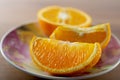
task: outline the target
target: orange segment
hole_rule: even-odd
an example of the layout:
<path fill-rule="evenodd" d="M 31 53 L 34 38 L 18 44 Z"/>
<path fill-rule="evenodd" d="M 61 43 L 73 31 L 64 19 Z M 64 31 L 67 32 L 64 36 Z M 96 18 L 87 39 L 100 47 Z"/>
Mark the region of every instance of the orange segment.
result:
<path fill-rule="evenodd" d="M 52 74 L 66 74 L 77 73 L 75 72 L 80 73 L 87 70 L 88 69 L 92 67 L 97 63 L 100 58 L 101 54 L 101 50 L 100 45 L 99 43 L 93 43 L 95 44 L 90 43 L 86 43 L 72 42 L 73 43 L 66 41 L 68 42 L 64 41 L 63 41 L 52 39 L 36 37 L 34 37 L 31 43 L 31 49 L 30 47 L 31 53 L 31 55 L 34 62 L 43 70 L 48 72 Z"/>
<path fill-rule="evenodd" d="M 53 6 L 48 6 L 50 7 L 46 7 L 42 9 L 38 12 L 38 19 L 40 26 L 44 33 L 48 36 L 52 33 L 57 26 L 62 25 L 76 26 L 81 27 L 87 27 L 91 25 L 92 20 L 90 16 L 84 12 L 74 8 L 67 7 Z"/>
<path fill-rule="evenodd" d="M 102 48 L 105 48 L 108 44 L 110 40 L 111 35 L 111 31 L 109 23 L 104 24 L 98 25 L 92 27 L 86 28 L 71 27 L 63 26 L 58 27 L 51 35 L 50 38 L 61 40 L 75 42 L 85 42 L 92 43 L 99 42 L 101 44 Z"/>

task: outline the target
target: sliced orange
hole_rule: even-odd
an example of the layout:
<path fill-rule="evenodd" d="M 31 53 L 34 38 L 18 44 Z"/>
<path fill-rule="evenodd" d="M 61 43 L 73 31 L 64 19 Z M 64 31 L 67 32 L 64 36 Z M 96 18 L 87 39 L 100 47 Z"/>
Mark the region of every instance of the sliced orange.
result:
<path fill-rule="evenodd" d="M 68 7 L 52 6 L 48 6 L 50 7 L 46 7 L 42 9 L 38 12 L 38 19 L 40 26 L 44 33 L 48 36 L 52 33 L 57 26 L 62 25 L 76 26 L 81 27 L 87 27 L 91 25 L 92 20 L 90 16 L 84 12 L 74 8 Z"/>
<path fill-rule="evenodd" d="M 100 43 L 102 48 L 105 48 L 108 44 L 110 40 L 111 36 L 111 33 L 110 24 L 108 23 L 104 24 L 102 24 L 87 28 L 70 27 L 65 26 L 61 26 L 56 29 L 51 35 L 50 38 L 51 38 L 55 39 L 60 40 L 75 42 L 82 42 L 93 43 L 98 42 Z"/>
<path fill-rule="evenodd" d="M 31 46 L 30 51 L 31 49 L 31 55 L 33 60 L 38 66 L 41 70 L 46 71 L 52 74 L 56 74 L 58 75 L 65 74 L 63 75 L 68 74 L 80 73 L 85 71 L 89 69 L 95 65 L 98 61 L 100 59 L 101 53 L 101 47 L 99 43 L 87 43 L 71 42 L 58 40 L 46 38 L 34 37 L 32 41 L 31 42 Z"/>

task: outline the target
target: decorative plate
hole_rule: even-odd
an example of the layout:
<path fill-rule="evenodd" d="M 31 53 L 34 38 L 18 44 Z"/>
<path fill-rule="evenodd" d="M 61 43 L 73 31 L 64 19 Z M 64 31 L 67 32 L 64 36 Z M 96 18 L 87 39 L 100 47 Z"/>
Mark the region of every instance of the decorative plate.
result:
<path fill-rule="evenodd" d="M 48 73 L 41 70 L 35 65 L 34 64 L 31 59 L 30 55 L 29 44 L 33 36 L 33 35 L 42 36 L 40 37 L 45 37 L 45 35 L 43 35 L 41 29 L 39 28 L 37 23 L 29 23 L 31 24 L 22 25 L 24 26 L 19 26 L 7 32 L 2 38 L 0 47 L 1 51 L 2 54 L 5 59 L 11 64 L 17 68 L 21 70 L 36 76 L 49 79 L 80 79 L 84 79 L 101 75 L 110 71 L 116 67 L 119 64 L 120 60 L 120 42 L 116 36 L 112 34 L 111 40 L 108 46 L 103 50 L 101 59 L 99 61 L 92 69 L 88 71 L 83 74 L 77 74 L 79 75 L 69 77 L 55 76 L 48 74 Z"/>

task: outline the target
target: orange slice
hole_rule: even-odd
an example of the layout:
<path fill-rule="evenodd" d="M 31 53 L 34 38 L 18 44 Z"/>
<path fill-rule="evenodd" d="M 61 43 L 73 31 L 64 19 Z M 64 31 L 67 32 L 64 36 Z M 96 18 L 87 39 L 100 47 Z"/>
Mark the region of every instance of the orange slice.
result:
<path fill-rule="evenodd" d="M 98 42 L 100 43 L 102 48 L 105 48 L 108 44 L 110 40 L 111 36 L 111 33 L 110 24 L 108 23 L 104 24 L 102 24 L 87 28 L 70 27 L 65 26 L 61 26 L 56 29 L 51 35 L 50 38 L 61 40 L 75 42 L 82 42 L 93 43 Z"/>
<path fill-rule="evenodd" d="M 87 27 L 91 25 L 92 20 L 90 16 L 84 12 L 74 8 L 68 7 L 52 6 L 48 6 L 50 7 L 46 7 L 40 10 L 39 9 L 38 15 L 38 19 L 40 26 L 44 33 L 48 36 L 52 33 L 57 26 L 62 25 L 76 26 L 81 27 Z"/>
<path fill-rule="evenodd" d="M 33 60 L 38 66 L 41 70 L 48 72 L 52 74 L 56 74 L 58 75 L 65 74 L 63 75 L 67 74 L 71 74 L 80 73 L 85 71 L 89 69 L 95 65 L 98 61 L 100 59 L 101 53 L 101 48 L 99 43 L 87 43 L 71 42 L 58 40 L 45 38 L 36 37 L 35 36 L 31 42 L 31 46 L 30 51 L 31 49 L 31 55 Z"/>

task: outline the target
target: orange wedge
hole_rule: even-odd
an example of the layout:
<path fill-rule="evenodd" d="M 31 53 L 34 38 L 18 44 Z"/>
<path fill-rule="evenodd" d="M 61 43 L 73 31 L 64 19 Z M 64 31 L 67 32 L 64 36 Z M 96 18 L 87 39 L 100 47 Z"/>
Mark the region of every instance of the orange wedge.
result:
<path fill-rule="evenodd" d="M 31 48 L 30 46 L 31 54 L 33 60 L 38 66 L 41 70 L 48 72 L 52 74 L 55 74 L 60 75 L 80 73 L 85 71 L 89 69 L 95 65 L 98 61 L 100 59 L 101 53 L 101 47 L 99 43 L 87 43 L 71 42 L 58 40 L 45 38 L 36 37 L 35 36 L 31 42 Z"/>
<path fill-rule="evenodd" d="M 102 24 L 87 28 L 70 27 L 65 26 L 61 26 L 56 29 L 51 35 L 50 38 L 51 38 L 55 39 L 60 40 L 75 42 L 83 42 L 92 43 L 99 42 L 101 45 L 102 49 L 106 47 L 107 46 L 109 42 L 111 37 L 111 33 L 110 24 L 108 23 L 104 24 Z"/>
<path fill-rule="evenodd" d="M 44 33 L 48 36 L 52 33 L 57 26 L 64 25 L 74 26 L 83 27 L 87 27 L 91 25 L 92 21 L 91 17 L 87 14 L 84 12 L 74 8 L 68 7 L 52 6 L 48 6 L 50 7 L 41 8 L 43 9 L 39 10 L 38 15 L 38 19 L 40 26 Z"/>

